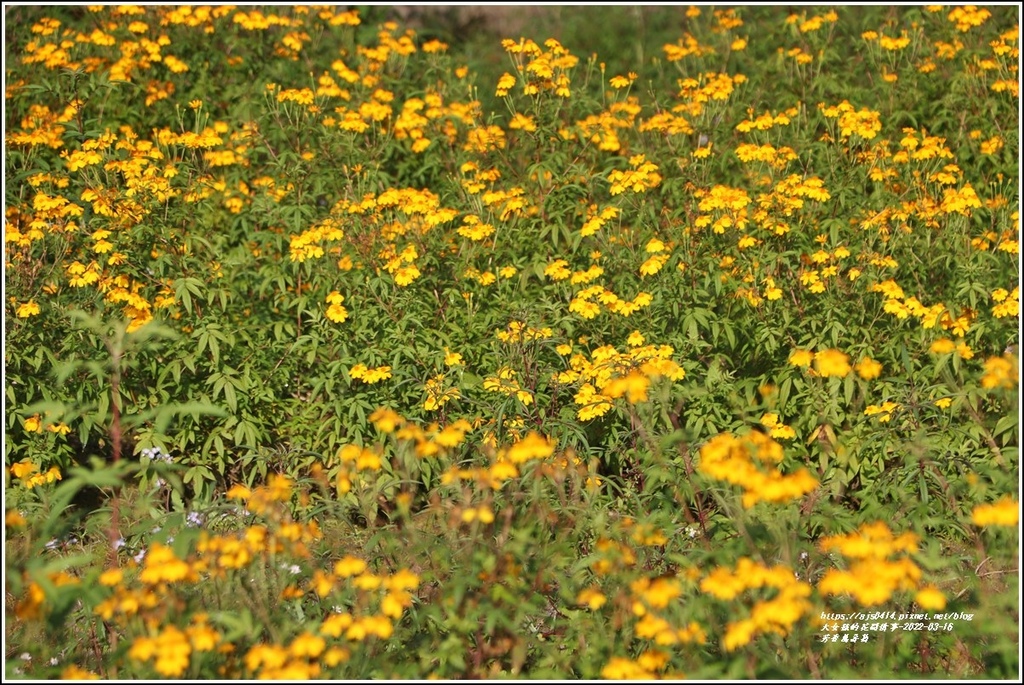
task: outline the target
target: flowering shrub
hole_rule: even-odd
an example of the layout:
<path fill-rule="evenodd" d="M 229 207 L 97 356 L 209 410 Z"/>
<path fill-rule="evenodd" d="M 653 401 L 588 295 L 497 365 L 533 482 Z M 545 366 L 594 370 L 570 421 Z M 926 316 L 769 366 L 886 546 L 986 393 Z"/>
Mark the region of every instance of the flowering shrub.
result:
<path fill-rule="evenodd" d="M 850 8 L 678 8 L 657 54 L 618 49 L 613 62 L 549 35 L 502 37 L 487 46 L 488 59 L 385 20 L 334 7 L 15 7 L 8 13 L 5 106 L 5 563 L 8 676 L 75 678 L 677 678 L 1011 676 L 1018 668 L 1017 596 L 1019 445 L 1019 26 L 1008 7 Z M 947 612 L 978 617 L 917 631 L 879 617 Z"/>

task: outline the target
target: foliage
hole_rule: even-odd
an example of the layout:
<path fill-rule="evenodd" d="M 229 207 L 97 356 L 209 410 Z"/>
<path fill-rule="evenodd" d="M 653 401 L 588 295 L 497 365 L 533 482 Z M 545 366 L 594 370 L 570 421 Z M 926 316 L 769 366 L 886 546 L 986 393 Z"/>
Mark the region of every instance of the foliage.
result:
<path fill-rule="evenodd" d="M 388 21 L 383 9 L 88 6 L 11 8 L 5 34 L 5 395 L 7 676 L 77 678 L 674 678 L 1014 677 L 1018 664 L 1019 366 L 1019 26 L 1008 7 L 658 9 L 586 8 L 639 29 L 621 42 L 582 31 L 567 7 L 551 15 L 560 37 L 428 37 Z"/>

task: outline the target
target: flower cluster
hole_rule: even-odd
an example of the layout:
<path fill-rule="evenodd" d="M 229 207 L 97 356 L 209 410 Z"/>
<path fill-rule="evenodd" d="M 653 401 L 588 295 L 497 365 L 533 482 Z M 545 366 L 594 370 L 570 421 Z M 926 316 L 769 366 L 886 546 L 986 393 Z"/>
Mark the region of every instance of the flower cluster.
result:
<path fill-rule="evenodd" d="M 918 551 L 918 537 L 910 531 L 895 537 L 884 522 L 863 525 L 855 532 L 845 535 L 829 536 L 821 541 L 820 546 L 823 552 L 838 551 L 849 561 L 849 570 L 829 569 L 818 583 L 818 590 L 825 595 L 850 595 L 863 607 L 877 606 L 888 601 L 895 592 L 917 590 L 922 577 L 922 571 L 908 555 Z"/>
<path fill-rule="evenodd" d="M 745 557 L 739 559 L 734 569 L 719 566 L 700 582 L 701 591 L 726 601 L 733 600 L 746 590 L 770 587 L 776 590 L 773 599 L 757 601 L 751 609 L 749 617 L 728 623 L 722 646 L 729 652 L 747 644 L 759 633 L 774 633 L 785 636 L 790 632 L 793 626 L 811 607 L 809 600 L 812 589 L 809 584 L 796 578 L 793 570 L 785 566 L 768 567 Z"/>
<path fill-rule="evenodd" d="M 700 450 L 700 471 L 711 477 L 743 488 L 742 506 L 749 508 L 762 501 L 779 503 L 802 497 L 818 487 L 818 482 L 805 467 L 785 476 L 774 465 L 783 461 L 783 448 L 769 436 L 756 430 L 739 437 L 724 432 L 708 441 Z"/>

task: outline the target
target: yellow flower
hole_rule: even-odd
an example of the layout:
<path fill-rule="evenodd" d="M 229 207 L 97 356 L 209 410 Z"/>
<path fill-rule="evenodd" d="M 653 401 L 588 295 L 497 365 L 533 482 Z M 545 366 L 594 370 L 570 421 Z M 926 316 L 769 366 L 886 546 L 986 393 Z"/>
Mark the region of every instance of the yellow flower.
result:
<path fill-rule="evenodd" d="M 154 666 L 155 670 L 162 675 L 170 677 L 177 677 L 182 675 L 189 664 L 192 648 L 185 634 L 175 626 L 168 626 L 156 639 L 156 660 Z"/>
<path fill-rule="evenodd" d="M 505 455 L 508 460 L 515 464 L 534 459 L 542 459 L 552 455 L 554 451 L 555 442 L 531 430 L 527 436 L 510 447 Z"/>
<path fill-rule="evenodd" d="M 289 647 L 289 651 L 293 656 L 301 658 L 316 658 L 326 649 L 326 643 L 323 638 L 312 634 L 307 631 L 298 636 L 294 639 Z"/>
<path fill-rule="evenodd" d="M 99 676 L 91 671 L 81 668 L 76 665 L 70 665 L 61 671 L 61 680 L 98 680 Z"/>
<path fill-rule="evenodd" d="M 606 596 L 599 591 L 596 587 L 593 587 L 582 590 L 577 596 L 576 603 L 582 605 L 586 605 L 590 610 L 595 611 L 605 604 L 607 600 Z"/>
<path fill-rule="evenodd" d="M 395 272 L 395 280 L 396 284 L 402 287 L 406 287 L 419 277 L 421 273 L 414 263 L 400 268 Z"/>
<path fill-rule="evenodd" d="M 236 483 L 226 492 L 226 497 L 230 499 L 236 499 L 247 500 L 251 493 L 250 489 L 241 483 Z"/>
<path fill-rule="evenodd" d="M 934 354 L 945 354 L 950 353 L 956 350 L 957 346 L 951 339 L 946 338 L 942 338 L 932 343 L 928 351 Z"/>
<path fill-rule="evenodd" d="M 990 357 L 985 362 L 985 373 L 981 379 L 981 386 L 987 389 L 1002 388 L 1012 389 L 1018 382 L 1018 365 L 1016 356 L 1006 354 L 1001 357 Z"/>
<path fill-rule="evenodd" d="M 5 520 L 5 525 L 9 528 L 22 527 L 27 525 L 27 521 L 21 513 L 15 509 L 11 509 L 6 513 Z"/>
<path fill-rule="evenodd" d="M 496 94 L 497 97 L 503 97 L 507 95 L 509 90 L 516 84 L 516 77 L 506 72 L 500 78 L 497 85 Z"/>
<path fill-rule="evenodd" d="M 654 672 L 647 670 L 635 662 L 629 659 L 621 657 L 613 657 L 605 666 L 601 672 L 601 677 L 608 680 L 650 680 L 655 676 Z"/>
<path fill-rule="evenodd" d="M 10 472 L 16 477 L 23 480 L 37 470 L 37 465 L 28 459 L 24 459 L 21 461 L 10 466 Z"/>
<path fill-rule="evenodd" d="M 882 364 L 868 357 L 864 357 L 855 367 L 860 377 L 866 380 L 870 380 L 879 377 L 883 368 Z"/>
<path fill-rule="evenodd" d="M 770 431 L 770 437 L 778 439 L 792 439 L 796 437 L 796 433 L 792 427 L 780 423 L 779 425 L 773 426 Z"/>
<path fill-rule="evenodd" d="M 532 117 L 527 116 L 517 112 L 509 123 L 509 128 L 522 130 L 528 132 L 533 132 L 537 130 L 537 126 Z"/>
<path fill-rule="evenodd" d="M 40 313 L 40 309 L 33 299 L 19 306 L 15 314 L 20 318 L 27 318 L 31 316 L 37 315 Z"/>
<path fill-rule="evenodd" d="M 347 613 L 334 613 L 324 620 L 320 629 L 321 633 L 335 638 L 340 637 L 341 633 L 349 628 L 353 622 L 353 617 Z"/>
<path fill-rule="evenodd" d="M 364 560 L 351 556 L 347 556 L 335 563 L 334 570 L 334 574 L 341 578 L 345 578 L 362 574 L 368 566 Z"/>
<path fill-rule="evenodd" d="M 1019 519 L 1019 502 L 1009 496 L 1005 496 L 993 504 L 986 504 L 978 505 L 972 512 L 972 522 L 976 525 L 984 527 L 996 525 L 1001 526 L 1017 526 Z"/>
<path fill-rule="evenodd" d="M 814 358 L 814 353 L 808 350 L 794 350 L 789 357 L 789 363 L 794 366 L 801 367 L 809 367 Z"/>
<path fill-rule="evenodd" d="M 405 422 L 404 418 L 392 410 L 387 408 L 379 408 L 372 413 L 369 418 L 378 430 L 385 433 L 389 433 L 393 432 Z"/>
<path fill-rule="evenodd" d="M 568 262 L 563 259 L 559 259 L 549 264 L 545 269 L 544 274 L 553 280 L 558 281 L 567 279 L 571 276 L 571 272 L 568 268 Z"/>
<path fill-rule="evenodd" d="M 941 398 L 935 401 L 935 405 L 941 409 L 945 409 L 952 405 L 952 398 Z"/>
<path fill-rule="evenodd" d="M 946 606 L 946 599 L 942 592 L 932 585 L 928 585 L 920 590 L 916 593 L 915 601 L 920 608 L 930 611 L 942 611 Z"/>
<path fill-rule="evenodd" d="M 119 584 L 123 578 L 123 571 L 120 569 L 109 569 L 100 575 L 99 580 L 100 584 L 109 587 L 113 587 Z"/>
<path fill-rule="evenodd" d="M 333 291 L 326 297 L 326 302 L 330 304 L 326 313 L 327 318 L 337 323 L 342 323 L 348 318 L 348 312 L 341 304 L 344 300 L 344 296 L 337 291 Z"/>

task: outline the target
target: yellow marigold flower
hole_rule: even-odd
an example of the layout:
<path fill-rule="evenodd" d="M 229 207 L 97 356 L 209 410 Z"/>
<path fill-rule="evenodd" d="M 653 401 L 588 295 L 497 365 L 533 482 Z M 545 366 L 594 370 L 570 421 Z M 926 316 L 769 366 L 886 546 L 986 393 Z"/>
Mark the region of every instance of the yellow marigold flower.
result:
<path fill-rule="evenodd" d="M 337 647 L 332 647 L 326 651 L 322 658 L 323 663 L 329 668 L 334 668 L 339 664 L 348 661 L 351 655 L 349 650 Z"/>
<path fill-rule="evenodd" d="M 627 87 L 632 83 L 632 80 L 627 78 L 620 75 L 617 75 L 612 77 L 609 81 L 609 85 L 615 89 L 619 89 Z"/>
<path fill-rule="evenodd" d="M 406 287 L 419 277 L 421 273 L 415 264 L 410 264 L 400 268 L 396 271 L 394 276 L 396 284 L 402 287 Z"/>
<path fill-rule="evenodd" d="M 254 646 L 247 652 L 244 660 L 246 668 L 251 672 L 255 672 L 262 667 L 266 671 L 270 671 L 282 668 L 286 662 L 288 657 L 288 653 L 283 647 L 276 645 L 267 645 L 259 644 Z"/>
<path fill-rule="evenodd" d="M 104 586 L 111 587 L 117 586 L 123 580 L 123 571 L 120 569 L 109 569 L 101 574 L 99 578 L 99 583 Z"/>
<path fill-rule="evenodd" d="M 10 468 L 10 472 L 16 477 L 20 479 L 24 479 L 29 476 L 37 470 L 38 466 L 29 459 L 24 459 L 19 462 L 14 464 Z"/>
<path fill-rule="evenodd" d="M 321 634 L 337 638 L 353 624 L 353 617 L 347 613 L 333 613 L 322 622 L 320 629 Z"/>
<path fill-rule="evenodd" d="M 337 323 L 342 323 L 346 321 L 348 317 L 348 312 L 341 304 L 333 304 L 328 307 L 325 314 L 328 319 Z"/>
<path fill-rule="evenodd" d="M 585 319 L 594 319 L 600 312 L 600 307 L 596 304 L 587 300 L 576 297 L 570 303 L 569 310 L 578 314 Z"/>
<path fill-rule="evenodd" d="M 421 49 L 426 53 L 438 53 L 446 51 L 449 47 L 449 45 L 437 39 L 432 39 L 423 44 Z"/>
<path fill-rule="evenodd" d="M 649 253 L 656 253 L 663 252 L 666 248 L 664 242 L 657 238 L 653 238 L 645 245 L 645 251 Z"/>
<path fill-rule="evenodd" d="M 405 422 L 404 418 L 391 409 L 385 408 L 379 408 L 370 415 L 369 419 L 379 431 L 386 433 L 391 433 L 404 424 Z"/>
<path fill-rule="evenodd" d="M 25 420 L 23 425 L 25 432 L 42 432 L 42 424 L 39 415 L 34 415 Z"/>
<path fill-rule="evenodd" d="M 559 259 L 549 264 L 545 269 L 544 274 L 553 280 L 558 281 L 567 279 L 571 276 L 571 272 L 568 268 L 568 262 L 563 259 Z"/>
<path fill-rule="evenodd" d="M 234 484 L 227 492 L 225 496 L 229 499 L 237 499 L 246 500 L 250 497 L 251 493 L 250 489 L 241 483 Z"/>
<path fill-rule="evenodd" d="M 533 132 L 537 130 L 537 126 L 532 117 L 527 116 L 520 113 L 516 113 L 508 125 L 510 129 L 522 130 L 528 132 Z"/>
<path fill-rule="evenodd" d="M 641 373 L 633 371 L 626 375 L 614 378 L 601 387 L 601 393 L 616 400 L 624 395 L 631 404 L 647 401 L 648 396 L 647 392 L 650 384 L 650 379 Z"/>
<path fill-rule="evenodd" d="M 1019 380 L 1018 375 L 1018 365 L 1017 358 L 1009 353 L 1001 357 L 990 357 L 985 362 L 985 372 L 981 379 L 981 386 L 987 389 L 1002 388 L 1011 389 L 1016 386 Z"/>
<path fill-rule="evenodd" d="M 515 86 L 516 82 L 516 77 L 506 72 L 500 77 L 497 85 L 496 94 L 497 97 L 502 97 L 506 96 L 511 88 Z"/>
<path fill-rule="evenodd" d="M 40 309 L 34 300 L 30 300 L 30 301 L 19 306 L 16 311 L 17 318 L 26 318 L 40 314 Z"/>
<path fill-rule="evenodd" d="M 772 438 L 781 439 L 792 439 L 796 437 L 794 429 L 789 426 L 782 424 L 780 424 L 772 427 L 769 434 Z"/>
<path fill-rule="evenodd" d="M 655 673 L 642 667 L 637 663 L 629 659 L 621 657 L 613 657 L 604 667 L 601 672 L 601 678 L 609 680 L 650 680 L 656 677 Z"/>
<path fill-rule="evenodd" d="M 62 670 L 61 675 L 61 680 L 99 680 L 99 676 L 91 671 L 82 668 L 75 665 L 70 665 Z"/>
<path fill-rule="evenodd" d="M 531 430 L 526 437 L 512 445 L 505 456 L 509 461 L 515 464 L 534 459 L 542 459 L 550 456 L 554 453 L 555 441 L 545 437 Z"/>
<path fill-rule="evenodd" d="M 362 450 L 355 463 L 356 470 L 370 470 L 377 471 L 383 466 L 379 455 L 368 450 Z"/>
<path fill-rule="evenodd" d="M 5 525 L 10 528 L 22 527 L 27 525 L 27 521 L 21 513 L 15 509 L 7 510 L 5 517 Z"/>
<path fill-rule="evenodd" d="M 883 368 L 882 364 L 868 357 L 864 357 L 855 367 L 859 376 L 866 380 L 871 380 L 879 377 Z"/>
<path fill-rule="evenodd" d="M 945 409 L 952 405 L 952 398 L 941 398 L 935 401 L 935 405 L 941 409 Z"/>
<path fill-rule="evenodd" d="M 170 677 L 180 677 L 188 666 L 192 649 L 186 635 L 179 629 L 173 626 L 168 626 L 156 639 L 156 659 L 154 667 L 159 674 Z"/>
<path fill-rule="evenodd" d="M 639 271 L 642 276 L 649 276 L 658 273 L 670 257 L 665 254 L 654 254 L 642 264 Z"/>
<path fill-rule="evenodd" d="M 929 611 L 942 611 L 947 605 L 946 598 L 942 592 L 932 585 L 928 585 L 917 592 L 915 599 L 916 604 L 922 609 Z"/>
<path fill-rule="evenodd" d="M 682 590 L 678 582 L 674 580 L 663 578 L 658 578 L 652 581 L 646 578 L 642 578 L 631 585 L 632 592 L 640 597 L 651 609 L 663 609 L 674 599 L 682 595 Z"/>
<path fill-rule="evenodd" d="M 334 570 L 334 574 L 341 578 L 346 578 L 363 574 L 367 567 L 367 563 L 362 559 L 351 556 L 347 556 L 335 563 Z"/>
<path fill-rule="evenodd" d="M 789 357 L 789 363 L 794 366 L 801 367 L 809 367 L 814 358 L 814 353 L 808 350 L 794 350 Z"/>
<path fill-rule="evenodd" d="M 972 512 L 972 522 L 976 525 L 984 527 L 991 526 L 1017 526 L 1019 519 L 1019 502 L 1009 496 L 1005 496 L 993 504 L 983 504 L 976 506 Z"/>
<path fill-rule="evenodd" d="M 198 578 L 197 574 L 189 564 L 182 560 L 178 559 L 171 548 L 159 543 L 154 543 L 150 548 L 145 558 L 143 571 L 139 574 L 139 580 L 149 585 L 156 585 L 162 583 L 172 583 L 182 581 L 192 581 Z"/>
<path fill-rule="evenodd" d="M 951 339 L 945 338 L 934 341 L 928 350 L 934 354 L 946 354 L 955 351 L 957 346 Z"/>
<path fill-rule="evenodd" d="M 320 656 L 326 648 L 326 643 L 323 638 L 306 631 L 301 634 L 294 639 L 288 649 L 292 656 L 300 658 L 310 658 L 314 659 Z"/>

